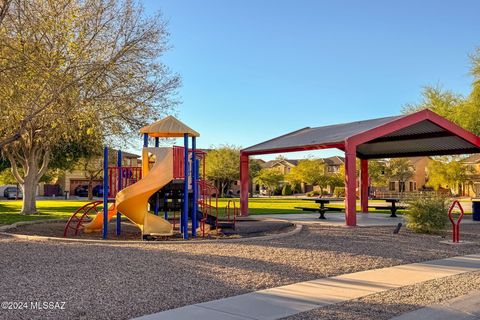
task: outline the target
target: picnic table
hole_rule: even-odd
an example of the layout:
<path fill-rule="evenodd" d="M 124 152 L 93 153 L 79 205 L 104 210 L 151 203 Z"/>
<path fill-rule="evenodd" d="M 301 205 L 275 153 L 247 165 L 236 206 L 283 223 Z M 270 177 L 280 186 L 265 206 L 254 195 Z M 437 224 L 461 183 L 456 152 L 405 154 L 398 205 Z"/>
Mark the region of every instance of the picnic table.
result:
<path fill-rule="evenodd" d="M 384 206 L 386 205 L 375 205 L 369 206 L 367 207 L 381 210 L 384 209 L 388 209 L 392 212 L 391 213 L 390 217 L 394 218 L 397 217 L 396 213 L 398 209 L 404 209 L 407 207 L 403 205 L 398 205 L 396 204 L 400 202 L 400 198 L 378 198 L 375 200 L 382 200 L 390 204 L 391 205 Z"/>
<path fill-rule="evenodd" d="M 325 205 L 331 203 L 329 202 L 340 201 L 344 202 L 344 199 L 338 198 L 304 198 L 301 200 L 310 201 L 315 201 L 315 203 L 319 204 L 319 208 L 303 207 L 295 207 L 296 209 L 300 209 L 304 211 L 310 211 L 319 212 L 320 214 L 319 219 L 326 219 L 324 214 L 328 211 L 342 211 L 342 208 L 340 208 L 327 206 Z"/>

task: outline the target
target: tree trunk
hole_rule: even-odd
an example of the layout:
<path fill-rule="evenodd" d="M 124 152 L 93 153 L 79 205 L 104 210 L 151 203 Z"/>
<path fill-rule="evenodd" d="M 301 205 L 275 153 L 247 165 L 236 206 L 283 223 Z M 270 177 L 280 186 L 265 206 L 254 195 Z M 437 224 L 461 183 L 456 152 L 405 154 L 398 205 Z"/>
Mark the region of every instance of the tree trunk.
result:
<path fill-rule="evenodd" d="M 23 197 L 21 214 L 28 215 L 37 213 L 36 200 L 36 192 L 38 183 L 47 170 L 50 158 L 50 154 L 48 150 L 43 153 L 43 158 L 41 167 L 39 169 L 39 159 L 42 153 L 39 149 L 32 148 L 25 158 L 21 162 L 24 172 L 24 177 L 21 176 L 17 165 L 17 159 L 14 158 L 12 154 L 8 153 L 6 154 L 11 164 L 11 170 L 13 175 L 22 188 L 23 193 Z"/>
<path fill-rule="evenodd" d="M 91 177 L 89 177 L 88 186 L 88 200 L 92 200 L 93 198 L 93 178 Z"/>
<path fill-rule="evenodd" d="M 25 170 L 27 174 L 24 177 L 24 183 L 22 184 L 23 198 L 22 209 L 21 214 L 27 215 L 32 214 L 37 214 L 36 201 L 36 194 L 38 181 L 37 179 L 38 171 L 37 160 L 35 156 L 32 156 L 33 159 L 29 159 L 28 164 L 28 170 Z"/>
<path fill-rule="evenodd" d="M 23 193 L 23 198 L 22 209 L 21 214 L 27 215 L 32 214 L 37 214 L 36 200 L 37 182 L 35 181 L 29 181 L 28 177 L 25 178 L 25 183 L 21 186 Z"/>
<path fill-rule="evenodd" d="M 224 198 L 225 196 L 225 191 L 227 184 L 226 182 L 222 182 L 221 185 L 221 197 Z"/>

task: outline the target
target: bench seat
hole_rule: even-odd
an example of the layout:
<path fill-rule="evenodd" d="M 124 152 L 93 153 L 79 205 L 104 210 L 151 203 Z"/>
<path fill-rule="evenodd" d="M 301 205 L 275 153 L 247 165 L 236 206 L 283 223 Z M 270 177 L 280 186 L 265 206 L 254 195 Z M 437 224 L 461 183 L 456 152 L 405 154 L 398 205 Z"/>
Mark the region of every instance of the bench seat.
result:
<path fill-rule="evenodd" d="M 368 208 L 371 208 L 381 210 L 391 210 L 392 207 L 390 206 L 368 206 Z M 396 205 L 396 207 L 394 207 L 398 210 L 399 209 L 406 209 L 407 207 L 408 206 Z"/>
<path fill-rule="evenodd" d="M 316 208 L 304 207 L 293 207 L 296 209 L 300 209 L 304 211 L 306 211 L 319 212 L 320 210 L 320 208 Z"/>

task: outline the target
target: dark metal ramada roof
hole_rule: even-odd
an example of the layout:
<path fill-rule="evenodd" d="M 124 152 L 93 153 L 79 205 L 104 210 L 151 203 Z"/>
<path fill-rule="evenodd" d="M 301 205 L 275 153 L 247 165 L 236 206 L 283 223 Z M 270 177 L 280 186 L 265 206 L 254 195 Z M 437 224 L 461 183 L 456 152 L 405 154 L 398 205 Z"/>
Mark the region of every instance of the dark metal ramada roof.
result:
<path fill-rule="evenodd" d="M 429 110 L 423 110 L 414 114 L 374 119 L 349 123 L 311 128 L 307 127 L 247 148 L 241 151 L 248 155 L 286 152 L 327 148 L 338 148 L 343 150 L 347 140 L 359 140 L 356 150 L 358 156 L 362 158 L 380 158 L 452 154 L 475 153 L 480 152 L 480 138 L 459 127 Z"/>
<path fill-rule="evenodd" d="M 343 143 L 346 139 L 359 133 L 371 129 L 389 122 L 398 118 L 398 117 L 388 117 L 362 121 L 318 127 L 307 127 L 287 134 L 264 142 L 247 148 L 242 151 L 248 152 L 248 153 L 273 149 L 284 149 L 305 146 L 340 143 Z"/>

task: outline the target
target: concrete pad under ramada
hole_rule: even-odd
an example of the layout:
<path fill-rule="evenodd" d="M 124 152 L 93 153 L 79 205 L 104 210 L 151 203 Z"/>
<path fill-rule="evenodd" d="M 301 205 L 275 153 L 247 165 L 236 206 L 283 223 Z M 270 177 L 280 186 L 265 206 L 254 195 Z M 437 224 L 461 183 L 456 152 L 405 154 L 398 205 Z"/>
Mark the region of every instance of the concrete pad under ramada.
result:
<path fill-rule="evenodd" d="M 317 223 L 321 225 L 343 227 L 345 226 L 345 213 L 339 212 L 328 212 L 325 214 L 326 220 L 318 219 L 319 214 L 317 213 L 280 214 L 264 215 L 254 215 L 255 219 L 276 219 L 302 223 Z M 366 213 L 359 213 L 357 215 L 357 226 L 363 227 L 397 226 L 398 222 L 405 224 L 405 220 L 403 215 L 397 214 L 397 217 L 393 218 L 388 214 L 376 213 L 372 212 Z M 469 224 L 480 224 L 478 221 L 473 221 L 471 216 L 465 216 L 461 222 L 461 226 Z"/>

